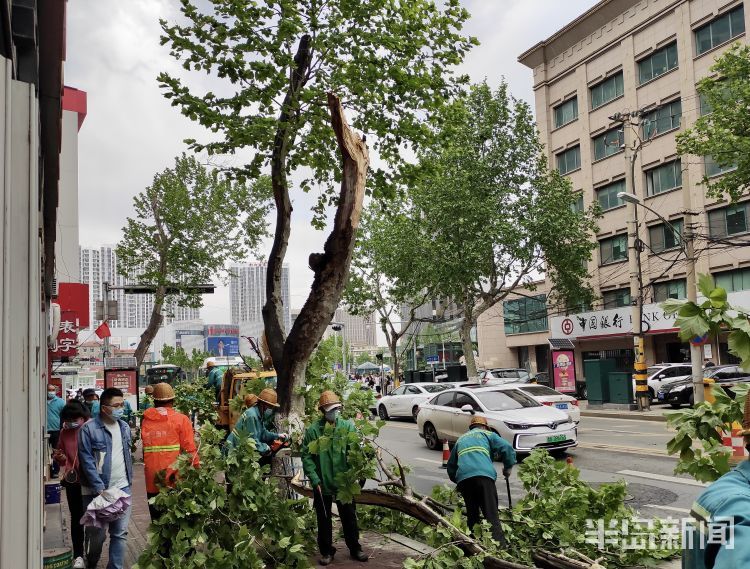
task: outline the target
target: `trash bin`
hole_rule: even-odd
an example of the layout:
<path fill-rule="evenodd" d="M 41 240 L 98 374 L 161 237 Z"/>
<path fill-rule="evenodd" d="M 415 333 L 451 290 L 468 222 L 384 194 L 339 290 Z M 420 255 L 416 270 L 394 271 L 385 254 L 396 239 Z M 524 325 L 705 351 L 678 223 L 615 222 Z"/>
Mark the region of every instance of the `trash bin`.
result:
<path fill-rule="evenodd" d="M 449 365 L 447 367 L 448 377 L 446 381 L 451 382 L 464 382 L 468 381 L 467 369 L 466 366 L 458 365 Z"/>

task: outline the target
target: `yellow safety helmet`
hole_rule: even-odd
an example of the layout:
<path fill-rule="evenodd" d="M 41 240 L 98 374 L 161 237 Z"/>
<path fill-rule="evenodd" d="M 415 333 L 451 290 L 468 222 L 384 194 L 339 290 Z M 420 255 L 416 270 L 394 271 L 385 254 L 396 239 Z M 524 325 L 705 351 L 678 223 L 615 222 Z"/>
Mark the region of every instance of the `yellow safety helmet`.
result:
<path fill-rule="evenodd" d="M 471 419 L 469 427 L 471 429 L 476 426 L 481 426 L 489 428 L 488 427 L 488 423 L 486 418 L 481 416 L 475 415 Z"/>
<path fill-rule="evenodd" d="M 326 407 L 330 406 L 335 405 L 341 406 L 341 400 L 335 392 L 329 390 L 325 390 L 321 395 L 319 399 L 319 403 L 318 408 L 322 410 Z"/>
<path fill-rule="evenodd" d="M 274 407 L 279 407 L 277 394 L 275 390 L 271 388 L 264 388 L 258 396 L 258 400 Z"/>

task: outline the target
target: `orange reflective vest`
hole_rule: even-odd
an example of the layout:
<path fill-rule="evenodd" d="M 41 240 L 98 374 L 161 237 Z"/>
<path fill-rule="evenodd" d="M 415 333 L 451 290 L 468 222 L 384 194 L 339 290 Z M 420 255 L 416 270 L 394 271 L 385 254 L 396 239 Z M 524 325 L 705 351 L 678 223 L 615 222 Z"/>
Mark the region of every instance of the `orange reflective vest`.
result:
<path fill-rule="evenodd" d="M 168 407 L 154 407 L 147 409 L 144 413 L 141 425 L 141 435 L 143 446 L 144 465 L 147 493 L 158 493 L 159 488 L 156 484 L 156 474 L 165 469 L 167 480 L 177 471 L 172 467 L 182 451 L 193 455 L 193 465 L 197 467 L 199 463 L 192 424 L 187 416 Z"/>

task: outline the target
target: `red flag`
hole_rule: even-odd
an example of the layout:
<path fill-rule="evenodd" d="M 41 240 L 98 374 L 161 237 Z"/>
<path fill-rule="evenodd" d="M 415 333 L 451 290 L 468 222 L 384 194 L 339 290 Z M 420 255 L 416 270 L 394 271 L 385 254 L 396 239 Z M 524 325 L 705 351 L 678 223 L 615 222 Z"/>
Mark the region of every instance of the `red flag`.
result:
<path fill-rule="evenodd" d="M 106 321 L 101 323 L 99 327 L 95 330 L 95 334 L 101 339 L 111 336 L 111 332 Z"/>

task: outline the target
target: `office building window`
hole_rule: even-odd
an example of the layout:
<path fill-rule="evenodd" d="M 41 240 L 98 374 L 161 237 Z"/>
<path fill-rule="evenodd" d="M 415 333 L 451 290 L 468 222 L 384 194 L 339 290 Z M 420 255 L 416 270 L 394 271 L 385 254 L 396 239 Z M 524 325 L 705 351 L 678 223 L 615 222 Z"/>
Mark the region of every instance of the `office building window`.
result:
<path fill-rule="evenodd" d="M 736 169 L 736 164 L 731 164 L 722 166 L 717 163 L 711 156 L 704 157 L 705 173 L 706 177 L 712 177 L 720 175 L 732 170 Z"/>
<path fill-rule="evenodd" d="M 628 252 L 627 235 L 623 234 L 607 238 L 599 241 L 600 249 L 600 264 L 605 265 L 625 260 L 628 258 Z"/>
<path fill-rule="evenodd" d="M 626 288 L 609 291 L 602 292 L 603 306 L 604 309 L 608 309 L 629 306 L 631 303 L 630 289 Z"/>
<path fill-rule="evenodd" d="M 556 155 L 558 171 L 563 175 L 578 169 L 580 168 L 580 145 L 576 146 Z"/>
<path fill-rule="evenodd" d="M 743 268 L 714 274 L 715 283 L 717 287 L 723 288 L 728 292 L 733 292 L 746 290 L 750 290 L 750 268 Z"/>
<path fill-rule="evenodd" d="M 724 14 L 695 31 L 696 54 L 699 55 L 708 51 L 716 47 L 745 32 L 744 8 L 741 4 L 739 7 Z"/>
<path fill-rule="evenodd" d="M 639 84 L 645 83 L 668 72 L 678 66 L 677 48 L 676 41 L 666 46 L 653 52 L 646 58 L 638 62 L 639 80 Z"/>
<path fill-rule="evenodd" d="M 649 227 L 650 247 L 653 252 L 659 252 L 681 246 L 681 241 L 683 230 L 683 219 L 678 219 L 670 222 L 672 227 L 670 227 L 665 224 L 661 224 Z"/>
<path fill-rule="evenodd" d="M 599 160 L 620 152 L 624 149 L 624 131 L 620 129 L 613 129 L 593 138 L 594 150 L 594 159 Z"/>
<path fill-rule="evenodd" d="M 680 159 L 661 165 L 646 172 L 647 188 L 647 194 L 651 196 L 659 194 L 681 186 L 682 184 L 681 162 Z"/>
<path fill-rule="evenodd" d="M 555 128 L 558 128 L 575 120 L 578 118 L 578 110 L 577 97 L 572 97 L 572 98 L 562 103 L 554 108 L 554 118 Z"/>
<path fill-rule="evenodd" d="M 598 84 L 590 88 L 591 106 L 592 110 L 597 108 L 623 95 L 624 91 L 623 76 L 621 71 Z"/>
<path fill-rule="evenodd" d="M 677 100 L 666 104 L 655 110 L 650 112 L 643 117 L 642 125 L 643 135 L 643 139 L 649 139 L 657 135 L 680 127 L 681 117 L 681 101 Z"/>
<path fill-rule="evenodd" d="M 577 196 L 577 197 L 575 201 L 571 206 L 572 211 L 576 213 L 580 213 L 584 211 L 584 200 L 583 195 L 582 193 Z"/>
<path fill-rule="evenodd" d="M 529 298 L 521 298 L 503 302 L 504 327 L 506 335 L 544 331 L 548 330 L 546 299 L 546 295 L 542 294 Z"/>
<path fill-rule="evenodd" d="M 654 302 L 663 302 L 668 299 L 682 299 L 686 298 L 686 279 L 676 279 L 675 280 L 657 283 L 653 284 L 654 294 Z"/>
<path fill-rule="evenodd" d="M 709 232 L 712 237 L 723 237 L 748 232 L 748 207 L 750 203 L 746 202 L 714 210 L 708 212 L 709 226 Z"/>
<path fill-rule="evenodd" d="M 621 180 L 595 190 L 597 199 L 602 211 L 609 210 L 624 204 L 624 202 L 618 198 L 617 194 L 625 191 L 625 181 Z"/>

